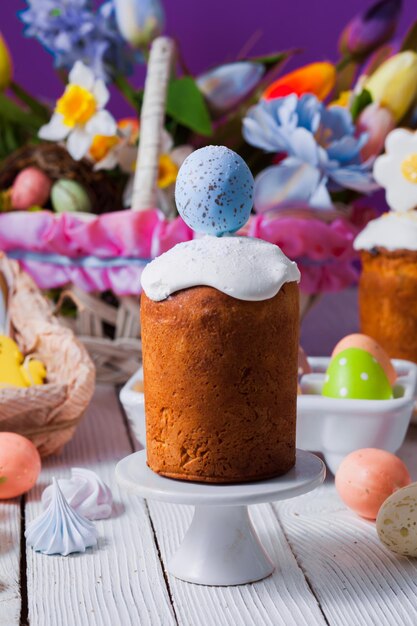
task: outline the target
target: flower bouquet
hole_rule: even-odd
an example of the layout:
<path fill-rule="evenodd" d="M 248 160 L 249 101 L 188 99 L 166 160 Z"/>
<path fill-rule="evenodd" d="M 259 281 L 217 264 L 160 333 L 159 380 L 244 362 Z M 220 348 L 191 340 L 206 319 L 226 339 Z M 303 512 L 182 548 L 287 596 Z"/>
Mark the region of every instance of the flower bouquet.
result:
<path fill-rule="evenodd" d="M 0 43 L 0 67 L 4 66 L 0 86 L 11 93 L 0 93 L 0 158 L 0 248 L 18 260 L 43 289 L 61 288 L 60 300 L 69 295 L 78 305 L 77 328 L 107 380 L 121 380 L 135 369 L 139 345 L 137 300 L 142 269 L 150 259 L 194 235 L 176 214 L 173 191 L 179 166 L 192 150 L 208 143 L 225 144 L 244 156 L 256 177 L 254 212 L 243 233 L 277 243 L 302 269 L 301 291 L 308 297 L 355 283 L 357 273 L 352 242 L 358 231 L 372 215 L 362 199 L 378 187 L 372 177 L 372 161 L 381 150 L 386 135 L 397 123 L 413 124 L 413 108 L 417 90 L 416 28 L 411 29 L 400 50 L 390 43 L 400 11 L 400 0 L 381 0 L 348 24 L 340 39 L 339 63 L 314 63 L 279 77 L 284 61 L 296 55 L 296 50 L 228 63 L 194 78 L 186 71 L 179 47 L 171 39 L 159 36 L 163 29 L 163 8 L 158 0 L 110 0 L 95 10 L 88 0 L 65 3 L 59 0 L 28 0 L 28 7 L 21 15 L 28 36 L 36 37 L 51 53 L 67 85 L 52 110 L 13 82 L 7 72 L 7 47 Z M 110 81 L 132 105 L 132 117 L 116 120 L 108 109 Z M 145 90 L 133 88 L 126 77 L 136 62 L 148 63 Z"/>

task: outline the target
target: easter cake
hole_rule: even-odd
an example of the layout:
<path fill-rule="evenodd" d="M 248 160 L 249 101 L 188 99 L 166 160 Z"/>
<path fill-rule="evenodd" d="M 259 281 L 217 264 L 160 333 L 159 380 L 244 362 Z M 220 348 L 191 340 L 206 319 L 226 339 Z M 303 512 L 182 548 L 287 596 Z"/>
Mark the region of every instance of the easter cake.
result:
<path fill-rule="evenodd" d="M 361 329 L 363 333 L 371 335 L 382 345 L 391 357 L 417 361 L 417 134 L 403 129 L 396 129 L 389 134 L 386 143 L 386 154 L 377 158 L 374 167 L 374 175 L 378 183 L 386 189 L 386 198 L 391 210 L 368 224 L 355 240 L 354 247 L 361 252 L 362 270 L 359 286 L 359 304 Z"/>
<path fill-rule="evenodd" d="M 295 464 L 295 442 L 298 342 L 298 283 L 300 276 L 296 264 L 290 261 L 277 246 L 257 239 L 232 235 L 246 223 L 252 204 L 253 180 L 248 168 L 239 156 L 227 148 L 210 146 L 190 154 L 181 169 L 177 180 L 176 199 L 180 214 L 191 227 L 205 236 L 179 244 L 149 264 L 142 274 L 141 312 L 148 465 L 155 472 L 171 478 L 218 483 L 249 481 L 277 476 L 286 472 Z"/>

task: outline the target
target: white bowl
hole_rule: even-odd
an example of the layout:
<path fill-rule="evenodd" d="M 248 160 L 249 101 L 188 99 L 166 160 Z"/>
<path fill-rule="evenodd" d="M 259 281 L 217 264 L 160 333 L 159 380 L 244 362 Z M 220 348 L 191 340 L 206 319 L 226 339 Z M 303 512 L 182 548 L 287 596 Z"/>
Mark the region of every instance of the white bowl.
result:
<path fill-rule="evenodd" d="M 127 382 L 120 391 L 119 397 L 128 419 L 137 444 L 144 448 L 146 447 L 146 428 L 144 402 L 144 393 L 132 389 L 137 381 L 143 381 L 143 372 L 141 367 Z"/>
<path fill-rule="evenodd" d="M 313 357 L 308 359 L 313 373 L 304 375 L 301 380 L 302 395 L 298 395 L 297 414 L 297 447 L 322 453 L 329 468 L 335 474 L 339 465 L 345 456 L 356 449 L 371 447 L 383 449 L 395 453 L 402 445 L 412 416 L 417 379 L 417 366 L 412 362 L 394 359 L 392 362 L 398 375 L 394 388 L 394 398 L 390 400 L 365 400 L 328 398 L 321 395 L 324 378 L 330 359 L 326 357 Z"/>

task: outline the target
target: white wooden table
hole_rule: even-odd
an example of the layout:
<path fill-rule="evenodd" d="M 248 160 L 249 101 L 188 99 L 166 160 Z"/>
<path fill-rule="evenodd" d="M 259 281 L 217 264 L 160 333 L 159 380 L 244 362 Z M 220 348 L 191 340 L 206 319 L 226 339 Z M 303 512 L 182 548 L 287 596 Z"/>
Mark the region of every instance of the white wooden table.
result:
<path fill-rule="evenodd" d="M 346 509 L 336 495 L 332 477 L 317 491 L 286 502 L 251 507 L 252 518 L 261 539 L 278 565 L 272 576 L 256 584 L 227 588 L 203 587 L 184 583 L 168 575 L 165 570 L 167 559 L 176 549 L 190 521 L 191 508 L 147 501 L 121 493 L 115 481 L 114 470 L 116 462 L 134 450 L 132 439 L 113 388 L 99 385 L 93 402 L 72 441 L 61 456 L 45 460 L 38 484 L 26 498 L 0 503 L 0 625 L 62 626 L 199 625 L 272 625 L 415 626 L 417 622 L 417 560 L 395 557 L 380 544 L 373 524 L 360 519 Z M 97 523 L 99 538 L 98 546 L 85 554 L 66 557 L 40 555 L 25 546 L 23 532 L 25 525 L 41 512 L 40 495 L 53 476 L 67 476 L 72 465 L 92 468 L 111 486 L 115 500 L 114 517 Z M 417 427 L 412 427 L 400 454 L 410 468 L 413 478 L 417 480 Z"/>

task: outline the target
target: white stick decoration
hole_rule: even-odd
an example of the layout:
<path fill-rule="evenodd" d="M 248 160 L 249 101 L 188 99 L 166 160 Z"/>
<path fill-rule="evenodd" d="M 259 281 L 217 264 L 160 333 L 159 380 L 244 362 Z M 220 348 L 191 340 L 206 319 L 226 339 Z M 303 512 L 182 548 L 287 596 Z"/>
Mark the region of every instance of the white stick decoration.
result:
<path fill-rule="evenodd" d="M 165 109 L 167 89 L 174 55 L 174 41 L 167 37 L 160 37 L 154 40 L 151 48 L 145 84 L 144 95 L 140 123 L 140 137 L 137 161 L 133 187 L 132 210 L 138 211 L 156 207 L 157 190 L 156 185 L 161 147 L 161 132 L 165 119 Z"/>

